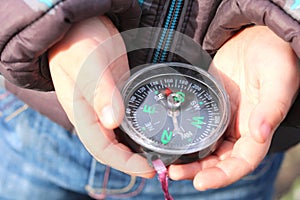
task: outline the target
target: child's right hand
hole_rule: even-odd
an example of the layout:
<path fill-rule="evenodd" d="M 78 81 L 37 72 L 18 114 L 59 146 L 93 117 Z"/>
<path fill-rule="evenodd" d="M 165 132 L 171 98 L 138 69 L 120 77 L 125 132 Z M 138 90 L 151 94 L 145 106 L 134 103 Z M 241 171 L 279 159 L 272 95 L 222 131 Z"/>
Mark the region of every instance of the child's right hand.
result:
<path fill-rule="evenodd" d="M 75 25 L 68 33 L 61 42 L 54 46 L 49 53 L 50 69 L 53 81 L 58 98 L 69 118 L 75 127 L 81 140 L 90 153 L 99 161 L 126 173 L 133 175 L 145 177 L 152 177 L 154 173 L 153 169 L 148 165 L 147 160 L 139 155 L 132 152 L 125 146 L 117 141 L 114 134 L 113 129 L 119 126 L 123 118 L 124 112 L 124 105 L 116 84 L 124 74 L 129 74 L 129 70 L 125 46 L 122 39 L 117 30 L 108 18 L 102 17 L 100 18 L 92 18 Z"/>

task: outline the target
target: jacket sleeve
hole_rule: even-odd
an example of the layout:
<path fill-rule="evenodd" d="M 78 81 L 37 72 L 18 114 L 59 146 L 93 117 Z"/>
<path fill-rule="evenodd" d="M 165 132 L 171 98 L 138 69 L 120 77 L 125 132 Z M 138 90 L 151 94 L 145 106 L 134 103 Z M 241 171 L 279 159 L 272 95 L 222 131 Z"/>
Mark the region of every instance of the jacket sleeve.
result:
<path fill-rule="evenodd" d="M 290 44 L 299 58 L 300 58 L 300 0 L 223 0 L 209 28 L 204 40 L 203 46 L 209 53 L 213 54 L 231 37 L 243 28 L 252 25 L 264 25 L 268 27 L 279 36 Z"/>
<path fill-rule="evenodd" d="M 1 2 L 0 11 L 0 22 L 1 26 L 0 33 L 0 73 L 10 82 L 21 87 L 46 91 L 54 90 L 48 65 L 47 51 L 50 47 L 60 40 L 73 24 L 79 21 L 90 17 L 108 14 L 118 20 L 116 26 L 123 30 L 138 26 L 141 12 L 137 0 L 129 0 L 127 1 L 119 0 L 30 0 L 10 0 Z"/>

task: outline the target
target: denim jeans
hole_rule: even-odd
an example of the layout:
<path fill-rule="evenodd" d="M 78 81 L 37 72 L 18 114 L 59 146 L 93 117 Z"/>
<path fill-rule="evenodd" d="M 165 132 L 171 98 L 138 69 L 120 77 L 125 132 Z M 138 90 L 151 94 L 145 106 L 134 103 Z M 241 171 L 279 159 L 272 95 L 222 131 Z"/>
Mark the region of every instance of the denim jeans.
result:
<path fill-rule="evenodd" d="M 66 131 L 62 128 L 37 112 L 33 110 L 13 95 L 0 88 L 0 154 L 1 158 L 0 167 L 0 200 L 77 200 L 94 199 L 92 197 L 100 199 L 131 199 L 142 200 L 163 199 L 163 194 L 159 183 L 157 177 L 150 179 L 144 179 L 137 177 L 130 176 L 101 164 L 95 161 L 85 149 L 75 134 Z M 170 191 L 175 200 L 205 200 L 212 199 L 221 200 L 225 199 L 232 200 L 253 200 L 257 199 L 265 200 L 272 199 L 274 182 L 281 163 L 283 158 L 283 153 L 278 153 L 267 156 L 254 172 L 237 182 L 225 188 L 200 192 L 194 189 L 191 181 L 169 181 Z"/>

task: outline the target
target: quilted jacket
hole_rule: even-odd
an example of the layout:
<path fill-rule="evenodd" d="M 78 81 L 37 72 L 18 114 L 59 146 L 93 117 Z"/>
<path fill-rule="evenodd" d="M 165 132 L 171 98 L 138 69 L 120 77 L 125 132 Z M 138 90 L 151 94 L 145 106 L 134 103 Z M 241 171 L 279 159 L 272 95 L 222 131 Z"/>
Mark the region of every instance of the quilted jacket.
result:
<path fill-rule="evenodd" d="M 245 27 L 255 25 L 266 25 L 279 36 L 290 44 L 300 59 L 300 0 L 294 0 L 138 0 L 20 0 L 2 1 L 0 9 L 0 73 L 10 82 L 9 89 L 30 105 L 51 118 L 51 114 L 45 110 L 45 106 L 30 102 L 30 95 L 41 96 L 45 93 L 26 92 L 23 88 L 47 91 L 54 90 L 48 66 L 47 52 L 49 48 L 60 40 L 74 23 L 87 18 L 106 14 L 111 17 L 120 31 L 138 27 L 160 27 L 183 33 L 191 38 L 213 56 L 220 47 L 233 35 Z M 172 48 L 185 49 L 182 41 L 173 39 L 172 31 L 165 33 L 156 33 L 150 32 L 144 35 L 141 42 L 156 44 L 160 49 L 145 49 L 133 52 L 129 56 L 131 66 L 150 62 L 183 61 L 178 55 L 168 52 Z M 300 122 L 291 114 L 286 118 L 291 120 L 286 122 L 287 126 L 295 128 L 300 127 Z M 68 128 L 72 127 L 67 120 L 57 122 Z M 300 108 L 296 105 L 290 110 L 300 114 Z M 160 47 L 160 40 L 167 41 Z M 53 104 L 60 110 L 59 103 Z M 299 97 L 295 102 L 300 102 Z M 300 138 L 299 133 L 296 137 Z"/>

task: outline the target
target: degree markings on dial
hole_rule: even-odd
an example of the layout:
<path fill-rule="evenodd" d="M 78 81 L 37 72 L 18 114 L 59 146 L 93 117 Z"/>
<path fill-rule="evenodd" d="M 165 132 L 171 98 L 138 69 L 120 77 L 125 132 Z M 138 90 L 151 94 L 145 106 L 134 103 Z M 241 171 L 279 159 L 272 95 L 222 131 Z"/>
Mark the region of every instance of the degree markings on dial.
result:
<path fill-rule="evenodd" d="M 147 95 L 151 92 L 153 92 L 151 88 L 150 88 L 148 84 L 145 86 L 148 88 L 148 92 Z"/>
<path fill-rule="evenodd" d="M 216 116 L 220 116 L 220 114 L 216 112 L 212 112 L 211 114 L 210 112 L 210 116 L 213 116 L 211 117 Z"/>
<path fill-rule="evenodd" d="M 192 85 L 192 83 L 190 83 L 187 88 L 187 89 L 189 92 Z"/>
<path fill-rule="evenodd" d="M 133 116 L 136 120 L 136 112 L 135 112 L 131 114 L 133 115 Z"/>
<path fill-rule="evenodd" d="M 140 95 L 136 93 L 135 95 L 141 99 L 142 99 L 144 98 Z"/>
<path fill-rule="evenodd" d="M 139 127 L 137 121 L 134 120 L 132 123 L 134 126 Z"/>
<path fill-rule="evenodd" d="M 214 124 L 210 123 L 210 126 L 214 127 L 218 127 L 220 125 L 218 124 Z"/>
<path fill-rule="evenodd" d="M 200 98 L 203 94 L 205 91 L 205 90 L 202 91 L 196 96 Z"/>
<path fill-rule="evenodd" d="M 138 106 L 137 105 L 128 103 L 128 107 L 130 107 L 138 109 Z"/>
<path fill-rule="evenodd" d="M 209 105 L 213 103 L 216 103 L 212 100 L 210 101 L 205 103 L 205 105 Z"/>
<path fill-rule="evenodd" d="M 203 134 L 200 135 L 202 136 L 201 139 L 204 139 L 210 135 L 208 131 L 208 129 L 204 131 Z"/>
<path fill-rule="evenodd" d="M 132 126 L 142 138 L 147 138 L 160 146 L 165 145 L 170 149 L 180 147 L 180 148 L 184 145 L 192 145 L 198 141 L 203 141 L 210 140 L 212 134 L 221 120 L 222 110 L 222 104 L 219 104 L 218 93 L 213 93 L 212 89 L 215 89 L 204 85 L 198 80 L 188 76 L 186 77 L 172 74 L 170 75 L 166 74 L 160 75 L 158 75 L 144 82 L 138 82 L 139 87 L 138 86 L 132 89 L 138 88 L 132 94 L 131 102 L 132 106 L 127 103 L 130 111 L 127 116 Z M 174 131 L 169 118 L 166 114 L 167 108 L 166 96 L 172 93 L 176 94 L 180 92 L 186 95 L 186 101 L 181 108 L 180 112 L 183 116 L 182 120 L 189 120 L 180 122 L 184 128 L 185 132 L 191 132 L 193 137 L 187 138 L 181 142 L 178 130 Z M 154 116 L 154 106 L 158 112 Z"/>
<path fill-rule="evenodd" d="M 159 86 L 163 87 L 164 84 L 163 84 L 162 80 L 160 80 L 160 84 L 162 85 Z"/>
<path fill-rule="evenodd" d="M 143 100 L 145 98 L 151 93 L 155 91 L 157 91 L 157 92 L 162 89 L 169 88 L 176 88 L 180 91 L 186 91 L 192 93 L 190 94 L 195 94 L 197 103 L 201 105 L 201 106 L 205 106 L 207 110 L 209 115 L 214 114 L 213 109 L 210 105 L 211 104 L 215 102 L 213 101 L 207 101 L 207 97 L 210 97 L 209 93 L 207 94 L 203 94 L 208 91 L 201 88 L 200 89 L 196 89 L 192 87 L 193 83 L 186 84 L 182 84 L 176 79 L 171 79 L 173 78 L 166 80 L 159 80 L 160 84 L 152 84 L 152 88 L 148 83 L 143 87 L 147 89 L 145 90 L 140 90 L 144 92 L 139 91 L 134 94 L 137 98 L 135 102 L 140 104 Z M 136 127 L 139 127 L 139 125 L 136 119 L 133 119 L 134 123 Z M 134 105 L 129 105 L 129 107 L 138 108 L 140 107 L 138 105 L 137 107 L 135 103 Z M 206 122 L 211 122 L 213 117 L 209 117 L 209 120 Z M 186 110 L 191 110 L 194 108 L 188 108 Z M 137 110 L 134 111 L 135 116 L 136 118 L 136 112 Z M 207 123 L 203 122 L 202 121 L 203 125 Z M 139 131 L 143 129 L 139 128 Z M 130 117 L 133 118 L 135 117 Z M 161 122 L 156 122 L 159 123 Z"/>
<path fill-rule="evenodd" d="M 128 119 L 135 119 L 135 117 L 133 116 L 127 116 Z"/>

